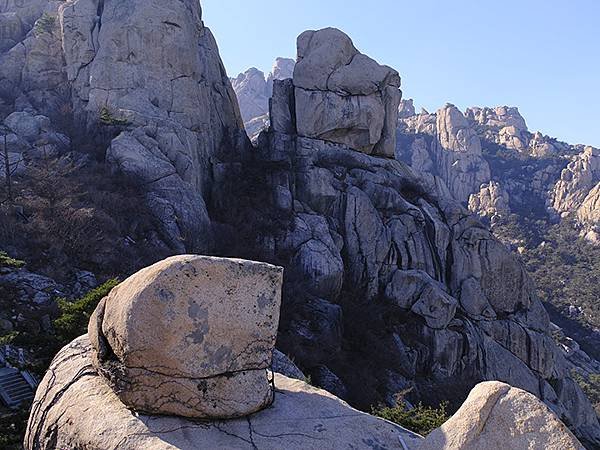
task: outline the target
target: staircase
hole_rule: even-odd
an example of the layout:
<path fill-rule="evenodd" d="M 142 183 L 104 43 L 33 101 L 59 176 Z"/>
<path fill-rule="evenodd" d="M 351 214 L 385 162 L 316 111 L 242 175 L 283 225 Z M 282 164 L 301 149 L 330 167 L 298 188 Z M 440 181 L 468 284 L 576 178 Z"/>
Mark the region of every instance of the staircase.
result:
<path fill-rule="evenodd" d="M 32 399 L 34 395 L 35 380 L 26 372 L 22 372 L 17 369 L 7 367 L 3 368 L 0 368 L 0 401 L 10 408 L 18 407 L 23 401 L 27 401 Z"/>

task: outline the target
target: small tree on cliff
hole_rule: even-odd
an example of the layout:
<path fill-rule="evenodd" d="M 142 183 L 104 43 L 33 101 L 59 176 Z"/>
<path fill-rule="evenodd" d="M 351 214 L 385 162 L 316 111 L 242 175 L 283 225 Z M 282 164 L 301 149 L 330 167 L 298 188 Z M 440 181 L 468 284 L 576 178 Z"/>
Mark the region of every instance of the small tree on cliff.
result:
<path fill-rule="evenodd" d="M 23 161 L 22 157 L 15 161 L 11 161 L 8 149 L 8 135 L 12 133 L 12 130 L 8 127 L 4 125 L 0 125 L 0 139 L 3 144 L 2 161 L 2 165 L 4 170 L 3 174 L 5 179 L 5 185 L 7 193 L 7 197 L 3 201 L 12 204 L 14 203 L 14 199 L 12 187 L 12 177 L 17 170 L 19 166 Z"/>

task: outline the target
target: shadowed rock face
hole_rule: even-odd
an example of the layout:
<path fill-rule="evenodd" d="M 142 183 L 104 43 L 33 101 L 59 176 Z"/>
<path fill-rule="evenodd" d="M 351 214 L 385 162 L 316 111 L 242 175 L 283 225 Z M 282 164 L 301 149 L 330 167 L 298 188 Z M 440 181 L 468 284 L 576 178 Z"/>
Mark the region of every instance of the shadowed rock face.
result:
<path fill-rule="evenodd" d="M 280 294 L 283 269 L 266 264 L 247 261 L 193 256 L 177 256 L 158 263 L 137 273 L 116 287 L 100 304 L 90 321 L 89 334 L 93 349 L 91 357 L 95 367 L 109 382 L 123 403 L 133 409 L 149 413 L 201 418 L 227 418 L 248 415 L 270 404 L 274 397 L 267 371 L 270 367 L 279 318 Z"/>

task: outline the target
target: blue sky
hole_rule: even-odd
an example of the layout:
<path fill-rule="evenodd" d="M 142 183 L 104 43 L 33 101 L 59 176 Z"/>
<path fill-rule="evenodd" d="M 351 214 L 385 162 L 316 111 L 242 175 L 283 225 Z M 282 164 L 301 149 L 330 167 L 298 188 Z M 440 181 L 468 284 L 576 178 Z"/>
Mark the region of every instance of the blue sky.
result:
<path fill-rule="evenodd" d="M 268 72 L 276 56 L 295 57 L 295 38 L 304 30 L 335 26 L 350 35 L 358 49 L 379 61 L 397 69 L 402 75 L 404 98 L 414 98 L 416 106 L 433 111 L 449 101 L 459 107 L 509 105 L 519 107 L 530 128 L 572 143 L 583 143 L 600 147 L 600 0 L 413 0 L 296 0 L 201 0 L 204 19 L 215 35 L 229 75 L 234 76 L 252 66 Z"/>

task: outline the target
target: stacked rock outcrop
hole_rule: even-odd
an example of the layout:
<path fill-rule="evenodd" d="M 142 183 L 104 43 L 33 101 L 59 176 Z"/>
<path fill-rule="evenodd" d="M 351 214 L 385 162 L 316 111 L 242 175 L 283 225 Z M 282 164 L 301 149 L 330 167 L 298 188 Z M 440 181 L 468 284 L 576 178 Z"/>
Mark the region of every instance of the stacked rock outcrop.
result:
<path fill-rule="evenodd" d="M 389 67 L 380 65 L 375 61 L 357 50 L 349 37 L 336 29 L 328 28 L 322 30 L 304 32 L 297 40 L 297 62 L 294 70 L 295 106 L 297 131 L 300 136 L 339 143 L 368 154 L 394 158 L 396 138 L 395 134 L 398 109 L 401 98 L 399 73 Z"/>
<path fill-rule="evenodd" d="M 470 196 L 479 192 L 482 184 L 489 182 L 491 177 L 489 165 L 482 155 L 481 141 L 476 131 L 461 112 L 453 104 L 447 104 L 435 114 L 423 113 L 407 117 L 400 121 L 400 129 L 404 134 L 418 135 L 408 140 L 402 139 L 398 146 L 397 156 L 411 164 L 414 169 L 425 174 L 428 178 L 430 187 L 441 184 L 445 185 L 450 194 L 457 200 L 465 204 L 469 201 Z"/>
<path fill-rule="evenodd" d="M 286 58 L 277 58 L 270 73 L 266 78 L 263 72 L 255 68 L 251 68 L 232 79 L 232 84 L 238 100 L 242 117 L 247 134 L 252 140 L 264 128 L 269 124 L 269 100 L 272 95 L 274 80 L 280 80 L 292 77 L 295 63 L 294 60 Z"/>
<path fill-rule="evenodd" d="M 118 286 L 100 304 L 90 321 L 89 338 L 93 348 L 92 360 L 95 367 L 109 382 L 123 403 L 135 410 L 151 413 L 204 418 L 225 418 L 247 415 L 267 406 L 274 399 L 268 373 L 278 325 L 282 270 L 269 265 L 237 260 L 181 256 L 171 258 L 141 271 Z"/>
<path fill-rule="evenodd" d="M 25 28 L 18 43 L 0 55 L 0 120 L 3 109 L 19 113 L 26 112 L 35 117 L 43 115 L 57 122 L 69 123 L 81 146 L 98 147 L 114 170 L 123 173 L 146 193 L 146 203 L 158 221 L 161 237 L 174 251 L 203 250 L 211 246 L 211 228 L 205 201 L 212 177 L 211 159 L 217 155 L 243 152 L 249 148 L 236 98 L 218 53 L 217 45 L 209 29 L 203 25 L 200 2 L 192 0 L 174 2 L 133 0 L 125 3 L 100 0 L 84 0 L 15 2 L 10 0 L 1 4 L 8 14 L 16 14 Z M 14 39 L 0 41 L 0 47 L 11 45 Z M 23 144 L 18 139 L 10 148 Z"/>
<path fill-rule="evenodd" d="M 115 288 L 100 304 L 90 321 L 89 334 L 75 340 L 57 355 L 39 388 L 32 409 L 25 440 L 25 449 L 92 448 L 102 450 L 117 448 L 138 449 L 238 448 L 242 449 L 311 448 L 372 448 L 374 444 L 388 448 L 403 445 L 413 450 L 421 440 L 419 436 L 390 423 L 354 410 L 331 394 L 270 371 L 279 315 L 282 275 L 282 268 L 256 262 L 194 256 L 180 256 L 168 259 L 137 273 Z"/>

